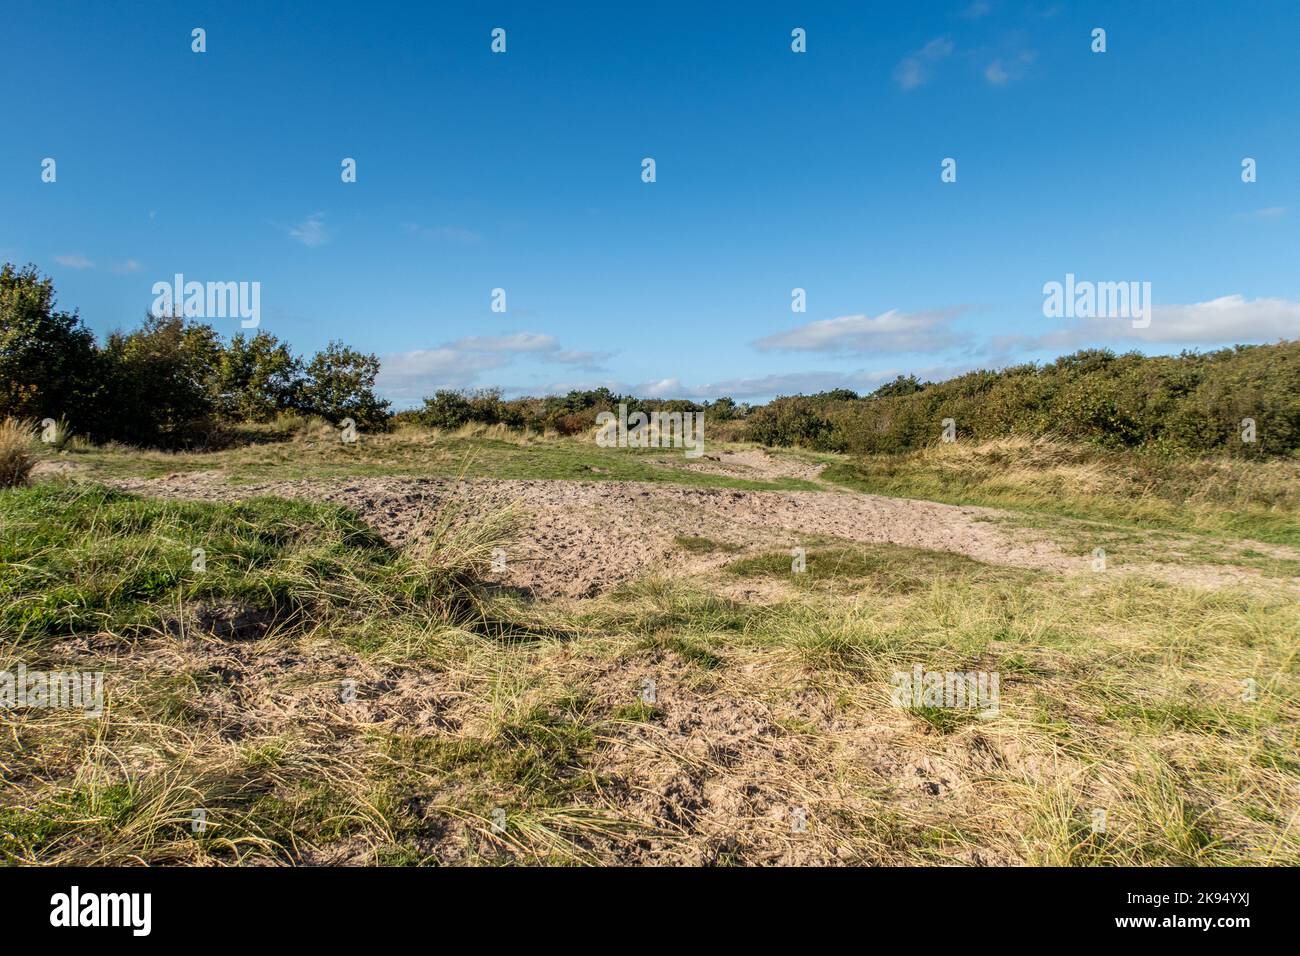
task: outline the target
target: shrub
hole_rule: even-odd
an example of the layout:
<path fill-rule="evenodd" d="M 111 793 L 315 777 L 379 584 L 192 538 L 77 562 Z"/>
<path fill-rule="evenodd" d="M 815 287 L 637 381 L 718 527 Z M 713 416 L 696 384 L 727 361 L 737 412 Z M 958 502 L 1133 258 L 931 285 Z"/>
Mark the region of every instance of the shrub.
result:
<path fill-rule="evenodd" d="M 423 408 L 418 415 L 420 423 L 433 428 L 455 429 L 471 421 L 472 406 L 465 393 L 449 390 L 438 390 L 433 397 L 424 399 Z"/>
<path fill-rule="evenodd" d="M 301 402 L 303 411 L 320 416 L 336 424 L 350 417 L 360 428 L 370 430 L 387 430 L 389 403 L 378 398 L 372 390 L 381 364 L 375 355 L 362 353 L 333 340 L 324 351 L 317 352 L 307 367 Z"/>
<path fill-rule="evenodd" d="M 220 356 L 217 380 L 217 407 L 224 418 L 231 421 L 270 422 L 280 411 L 297 406 L 303 385 L 302 361 L 294 356 L 287 345 L 268 332 L 260 331 L 249 340 L 241 333 L 233 337 Z"/>
<path fill-rule="evenodd" d="M 768 404 L 755 410 L 749 415 L 746 433 L 749 440 L 770 445 L 782 445 L 803 444 L 816 448 L 833 426 L 827 414 L 831 411 L 831 404 L 813 397 L 796 396 L 776 399 Z"/>

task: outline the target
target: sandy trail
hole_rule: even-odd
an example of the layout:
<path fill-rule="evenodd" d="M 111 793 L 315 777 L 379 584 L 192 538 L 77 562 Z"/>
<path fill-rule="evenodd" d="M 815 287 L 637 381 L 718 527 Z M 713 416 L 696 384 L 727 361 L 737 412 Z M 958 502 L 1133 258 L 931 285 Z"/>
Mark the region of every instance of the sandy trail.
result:
<path fill-rule="evenodd" d="M 231 485 L 220 472 L 174 474 L 158 479 L 121 479 L 109 483 L 122 490 L 149 495 L 202 500 L 240 500 L 267 495 L 331 502 L 350 508 L 395 546 L 407 542 L 429 511 L 454 498 L 472 513 L 518 503 L 526 516 L 522 532 L 507 553 L 503 584 L 526 589 L 537 597 L 589 597 L 650 572 L 684 574 L 718 565 L 720 559 L 685 555 L 673 544 L 676 536 L 699 536 L 742 546 L 746 550 L 792 548 L 810 536 L 885 543 L 957 553 L 985 563 L 1064 573 L 1087 573 L 1090 560 L 1065 553 L 1049 542 L 1011 533 L 989 519 L 1005 514 L 995 509 L 837 492 L 761 492 L 634 482 L 414 478 L 307 479 Z M 1236 583 L 1256 575 L 1229 567 L 1149 565 L 1129 569 L 1165 579 L 1208 586 Z"/>

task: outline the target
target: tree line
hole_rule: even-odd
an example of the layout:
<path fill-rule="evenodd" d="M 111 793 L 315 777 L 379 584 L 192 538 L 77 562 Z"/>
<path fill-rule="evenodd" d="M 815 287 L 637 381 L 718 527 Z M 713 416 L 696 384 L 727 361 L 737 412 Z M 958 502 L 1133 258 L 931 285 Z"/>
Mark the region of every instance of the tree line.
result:
<path fill-rule="evenodd" d="M 113 332 L 101 345 L 76 314 L 56 310 L 52 281 L 30 266 L 20 269 L 7 264 L 0 268 L 0 418 L 64 420 L 73 431 L 97 441 L 113 440 L 148 447 L 179 448 L 208 445 L 230 425 L 271 421 L 285 412 L 316 415 L 335 423 L 350 418 L 363 430 L 384 430 L 403 422 L 444 429 L 479 423 L 578 434 L 591 433 L 601 411 L 703 411 L 710 426 L 721 426 L 726 435 L 769 445 L 792 445 L 853 454 L 903 452 L 933 444 L 947 430 L 958 439 L 980 441 L 1014 435 L 1063 438 L 1118 448 L 1140 448 L 1178 454 L 1225 454 L 1258 457 L 1300 454 L 1300 340 L 1156 357 L 1088 348 L 1044 364 L 1026 363 L 996 371 L 978 370 L 938 383 L 901 376 L 865 395 L 846 389 L 783 397 L 755 407 L 725 397 L 708 402 L 647 399 L 599 388 L 552 396 L 505 399 L 497 389 L 439 390 L 417 409 L 395 413 L 373 391 L 380 360 L 335 341 L 306 361 L 270 333 L 237 334 L 227 342 L 210 326 L 176 317 L 149 316 L 135 332 Z"/>

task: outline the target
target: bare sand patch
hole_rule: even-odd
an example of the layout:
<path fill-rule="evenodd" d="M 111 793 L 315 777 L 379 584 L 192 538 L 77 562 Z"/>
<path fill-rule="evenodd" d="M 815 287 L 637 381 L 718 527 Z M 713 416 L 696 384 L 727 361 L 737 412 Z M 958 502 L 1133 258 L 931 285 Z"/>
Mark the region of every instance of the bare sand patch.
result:
<path fill-rule="evenodd" d="M 689 459 L 681 455 L 653 460 L 657 466 L 758 481 L 772 481 L 788 478 L 817 482 L 825 465 L 805 462 L 787 455 L 778 456 L 760 448 L 735 450 L 725 449 L 717 453 L 707 452 L 698 459 Z"/>
<path fill-rule="evenodd" d="M 777 492 L 706 488 L 638 482 L 416 478 L 307 479 L 232 485 L 218 471 L 110 481 L 115 488 L 148 495 L 222 501 L 274 496 L 333 502 L 355 511 L 377 532 L 399 547 L 411 539 L 429 512 L 453 502 L 471 515 L 518 502 L 527 517 L 499 582 L 539 597 L 590 597 L 647 573 L 697 573 L 726 563 L 720 557 L 686 555 L 673 544 L 677 536 L 708 537 L 738 545 L 744 551 L 792 547 L 809 538 L 833 538 L 851 542 L 876 542 L 955 553 L 981 562 L 1058 573 L 1090 573 L 1090 559 L 1064 553 L 1054 543 L 1019 529 L 1005 528 L 993 520 L 1008 514 L 996 509 L 842 492 L 801 491 Z M 1170 581 L 1212 587 L 1242 583 L 1260 576 L 1235 567 L 1164 563 L 1128 567 L 1119 573 L 1139 573 Z"/>

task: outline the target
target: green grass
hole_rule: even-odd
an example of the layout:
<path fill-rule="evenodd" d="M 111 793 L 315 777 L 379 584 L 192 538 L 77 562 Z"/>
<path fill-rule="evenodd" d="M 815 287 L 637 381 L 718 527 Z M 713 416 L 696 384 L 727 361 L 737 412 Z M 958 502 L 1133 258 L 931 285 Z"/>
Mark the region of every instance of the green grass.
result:
<path fill-rule="evenodd" d="M 367 587 L 385 586 L 396 594 L 402 591 L 400 555 L 341 508 L 277 499 L 258 499 L 236 505 L 143 499 L 97 486 L 46 485 L 0 493 L 5 522 L 0 544 L 0 630 L 24 640 L 99 629 L 130 633 L 158 624 L 158 616 L 192 603 L 225 599 L 262 611 L 283 624 L 300 620 L 319 605 L 362 594 Z M 195 549 L 203 551 L 203 570 L 196 569 Z"/>

